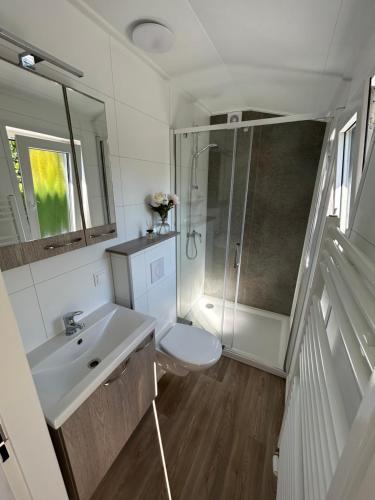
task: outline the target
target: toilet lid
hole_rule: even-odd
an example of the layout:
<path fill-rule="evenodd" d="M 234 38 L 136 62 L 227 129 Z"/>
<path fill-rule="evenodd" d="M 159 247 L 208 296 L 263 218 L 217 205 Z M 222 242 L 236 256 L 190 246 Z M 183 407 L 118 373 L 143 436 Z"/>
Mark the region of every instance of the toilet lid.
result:
<path fill-rule="evenodd" d="M 183 362 L 198 365 L 206 365 L 214 362 L 220 357 L 222 350 L 221 345 L 216 336 L 202 329 L 192 326 L 180 324 L 176 324 L 160 341 L 160 345 L 165 352 L 178 359 Z"/>

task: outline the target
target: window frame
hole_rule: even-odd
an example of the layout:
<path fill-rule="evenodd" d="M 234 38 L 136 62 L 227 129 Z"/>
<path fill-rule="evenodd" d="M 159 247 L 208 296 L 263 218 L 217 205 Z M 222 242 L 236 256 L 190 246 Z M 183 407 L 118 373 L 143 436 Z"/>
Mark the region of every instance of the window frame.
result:
<path fill-rule="evenodd" d="M 67 163 L 66 182 L 68 190 L 69 220 L 69 224 L 72 229 L 68 232 L 77 231 L 76 222 L 76 211 L 77 201 L 75 198 L 73 187 L 73 172 L 71 148 L 69 143 L 41 139 L 24 135 L 16 135 L 15 138 L 18 151 L 23 183 L 25 187 L 25 203 L 33 239 L 38 239 L 42 238 L 40 230 L 40 226 L 36 199 L 29 152 L 30 149 L 43 150 L 59 153 L 63 153 L 67 159 Z"/>
<path fill-rule="evenodd" d="M 332 187 L 332 192 L 331 211 L 333 215 L 337 215 L 340 221 L 340 228 L 344 233 L 348 230 L 350 223 L 350 216 L 353 205 L 353 174 L 356 161 L 356 137 L 353 138 L 353 133 L 355 129 L 358 135 L 358 113 L 354 112 L 341 128 L 338 133 L 337 152 L 337 158 L 335 172 L 334 183 Z M 347 188 L 346 199 L 343 198 L 345 184 Z M 339 196 L 339 201 L 337 198 L 337 193 Z"/>

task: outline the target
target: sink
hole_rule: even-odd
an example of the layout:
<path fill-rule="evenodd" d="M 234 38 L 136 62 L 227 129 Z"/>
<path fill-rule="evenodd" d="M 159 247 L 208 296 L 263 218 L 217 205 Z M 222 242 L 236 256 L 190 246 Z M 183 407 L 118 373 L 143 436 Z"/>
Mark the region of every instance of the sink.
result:
<path fill-rule="evenodd" d="M 83 319 L 85 327 L 77 333 L 69 337 L 63 332 L 28 354 L 28 358 L 34 380 L 45 417 L 49 425 L 55 429 L 59 428 L 113 371 L 150 333 L 156 325 L 155 319 L 124 307 L 110 303 L 101 307 Z"/>

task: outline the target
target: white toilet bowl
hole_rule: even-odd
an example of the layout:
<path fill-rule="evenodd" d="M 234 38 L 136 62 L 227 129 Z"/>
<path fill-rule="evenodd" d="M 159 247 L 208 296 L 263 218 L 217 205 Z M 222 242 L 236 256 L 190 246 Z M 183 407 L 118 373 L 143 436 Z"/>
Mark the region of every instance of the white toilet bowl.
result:
<path fill-rule="evenodd" d="M 186 375 L 191 371 L 198 371 L 203 370 L 213 365 L 220 359 L 222 352 L 222 347 L 217 337 L 210 333 L 202 329 L 193 326 L 181 324 L 176 324 L 159 339 L 157 340 L 156 353 L 156 360 L 159 366 L 166 371 L 182 376 Z"/>

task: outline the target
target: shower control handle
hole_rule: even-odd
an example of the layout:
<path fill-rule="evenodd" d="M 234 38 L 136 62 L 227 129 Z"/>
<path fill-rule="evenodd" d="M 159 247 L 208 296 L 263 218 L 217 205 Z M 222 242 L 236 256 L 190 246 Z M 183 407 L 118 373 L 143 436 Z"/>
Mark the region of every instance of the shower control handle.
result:
<path fill-rule="evenodd" d="M 240 264 L 239 255 L 240 248 L 240 244 L 238 241 L 235 246 L 234 266 L 234 269 L 238 269 Z"/>

